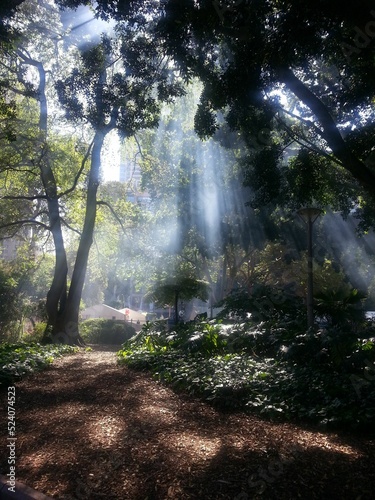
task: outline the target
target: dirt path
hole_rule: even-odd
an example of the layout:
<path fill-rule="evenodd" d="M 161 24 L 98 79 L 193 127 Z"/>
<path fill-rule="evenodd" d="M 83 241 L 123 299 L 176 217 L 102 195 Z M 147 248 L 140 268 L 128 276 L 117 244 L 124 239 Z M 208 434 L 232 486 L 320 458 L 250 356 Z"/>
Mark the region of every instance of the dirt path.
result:
<path fill-rule="evenodd" d="M 241 500 L 257 498 L 278 499 L 351 499 L 364 500 L 375 498 L 375 444 L 373 440 L 321 432 L 292 425 L 266 422 L 258 418 L 241 414 L 225 414 L 191 398 L 176 394 L 144 373 L 135 372 L 116 365 L 115 348 L 96 347 L 93 352 L 84 352 L 58 360 L 46 371 L 16 383 L 17 464 L 16 475 L 18 480 L 54 498 L 65 500 L 117 499 L 121 500 L 182 499 L 232 499 Z M 6 450 L 7 427 L 6 422 L 6 394 L 1 394 L 0 422 L 1 450 Z M 0 457 L 0 465 L 3 475 L 9 471 L 6 455 Z"/>

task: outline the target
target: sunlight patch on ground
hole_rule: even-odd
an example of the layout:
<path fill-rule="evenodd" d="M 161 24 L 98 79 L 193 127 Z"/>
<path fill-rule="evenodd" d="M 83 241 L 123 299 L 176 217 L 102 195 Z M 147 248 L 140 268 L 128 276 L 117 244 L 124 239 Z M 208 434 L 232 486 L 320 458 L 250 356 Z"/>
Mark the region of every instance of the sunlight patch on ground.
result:
<path fill-rule="evenodd" d="M 96 419 L 88 424 L 86 431 L 89 440 L 94 443 L 98 444 L 105 448 L 111 446 L 119 439 L 119 435 L 124 432 L 124 422 L 120 419 L 115 416 L 107 415 Z"/>
<path fill-rule="evenodd" d="M 363 455 L 363 453 L 357 449 L 347 445 L 333 443 L 331 442 L 326 442 L 324 443 L 318 444 L 315 446 L 310 446 L 307 448 L 309 451 L 312 450 L 322 449 L 324 451 L 329 451 L 334 453 L 338 453 L 350 456 L 354 456 L 354 455 L 358 457 Z"/>
<path fill-rule="evenodd" d="M 145 406 L 143 404 L 140 408 L 140 411 L 143 416 L 151 416 L 154 424 L 163 422 L 164 421 L 169 424 L 174 421 L 177 421 L 178 419 L 175 411 L 169 409 L 164 407 L 149 405 Z"/>
<path fill-rule="evenodd" d="M 32 453 L 28 454 L 27 458 L 20 458 L 20 466 L 25 467 L 30 467 L 37 470 L 40 469 L 47 463 L 50 464 L 55 462 L 54 458 L 55 458 L 53 453 L 46 453 L 46 449 L 39 449 Z"/>
<path fill-rule="evenodd" d="M 213 459 L 219 452 L 222 444 L 221 439 L 217 438 L 206 438 L 202 436 L 193 434 L 190 430 L 190 432 L 183 432 L 174 436 L 175 437 L 169 441 L 168 445 L 174 453 L 178 453 L 180 451 L 186 456 L 190 456 L 189 460 L 192 462 L 199 461 L 204 461 Z"/>
<path fill-rule="evenodd" d="M 307 452 L 321 450 L 327 452 L 343 454 L 345 455 L 359 457 L 363 455 L 363 452 L 350 445 L 334 441 L 334 436 L 325 435 L 320 433 L 314 433 L 302 431 L 297 438 L 297 442 L 292 445 L 292 448 L 295 448 L 302 452 Z"/>
<path fill-rule="evenodd" d="M 68 401 L 67 402 L 61 403 L 58 404 L 58 408 L 61 413 L 61 415 L 65 418 L 69 416 L 76 416 L 78 412 L 79 413 L 86 410 L 87 409 L 87 405 L 83 403 Z"/>

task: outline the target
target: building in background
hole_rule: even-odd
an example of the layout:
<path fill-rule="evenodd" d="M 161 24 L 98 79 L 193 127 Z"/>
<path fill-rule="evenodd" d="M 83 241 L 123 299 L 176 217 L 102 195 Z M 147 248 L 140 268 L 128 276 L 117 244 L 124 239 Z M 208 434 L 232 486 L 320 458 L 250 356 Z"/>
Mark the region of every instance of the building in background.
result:
<path fill-rule="evenodd" d="M 119 175 L 119 181 L 126 184 L 128 189 L 127 192 L 127 200 L 131 202 L 139 205 L 147 208 L 150 204 L 150 197 L 148 193 L 142 190 L 141 186 L 142 176 L 141 170 L 138 164 L 135 162 L 122 161 L 120 164 Z"/>
<path fill-rule="evenodd" d="M 35 258 L 42 252 L 42 247 L 37 235 L 30 226 L 21 229 L 19 233 L 14 235 L 0 238 L 0 259 L 7 261 L 12 261 L 16 259 L 19 250 L 23 247 L 27 248 L 27 254 Z"/>
<path fill-rule="evenodd" d="M 125 308 L 120 310 L 116 309 L 105 304 L 98 304 L 87 308 L 81 311 L 80 315 L 82 320 L 94 319 L 104 319 L 116 321 L 123 321 L 128 323 L 135 328 L 138 332 L 147 321 L 146 313 L 142 313 L 138 311 L 133 310 L 129 308 Z"/>
<path fill-rule="evenodd" d="M 23 243 L 20 239 L 14 238 L 8 238 L 0 240 L 0 258 L 6 261 L 10 261 L 16 258 L 18 249 L 22 244 Z"/>

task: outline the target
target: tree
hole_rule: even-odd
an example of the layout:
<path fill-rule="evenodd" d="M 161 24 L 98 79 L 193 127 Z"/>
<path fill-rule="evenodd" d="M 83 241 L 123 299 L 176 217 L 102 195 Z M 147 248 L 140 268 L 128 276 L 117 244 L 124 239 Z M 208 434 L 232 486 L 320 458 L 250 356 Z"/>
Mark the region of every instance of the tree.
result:
<path fill-rule="evenodd" d="M 78 327 L 79 309 L 90 249 L 92 244 L 98 206 L 97 193 L 100 181 L 101 154 L 105 139 L 112 130 L 118 130 L 122 136 L 129 136 L 140 128 L 156 126 L 158 120 L 159 102 L 170 99 L 182 92 L 173 77 L 173 72 L 159 45 L 148 38 L 146 33 L 125 23 L 116 38 L 111 39 L 103 35 L 101 42 L 83 49 L 70 76 L 63 76 L 56 84 L 57 93 L 69 119 L 76 125 L 86 125 L 92 129 L 92 141 L 68 189 L 60 193 L 48 138 L 48 107 L 47 72 L 42 62 L 30 54 L 30 49 L 36 51 L 35 38 L 28 41 L 29 45 L 27 49 L 20 44 L 13 53 L 8 52 L 14 68 L 14 74 L 19 85 L 33 97 L 37 97 L 39 105 L 39 155 L 36 161 L 44 193 L 29 197 L 21 196 L 23 200 L 44 200 L 49 224 L 45 226 L 53 235 L 56 260 L 54 276 L 47 297 L 48 330 L 45 335 L 53 340 L 74 343 L 80 342 Z M 76 190 L 87 165 L 90 158 L 85 195 L 85 213 L 69 287 L 68 282 L 68 264 L 64 244 L 61 199 Z M 17 67 L 34 67 L 38 83 L 35 91 L 30 85 L 25 71 L 17 72 Z M 42 33 L 51 33 L 51 26 Z M 51 57 L 50 62 L 54 63 L 55 59 Z M 24 8 L 29 8 L 26 2 Z"/>
<path fill-rule="evenodd" d="M 137 31 L 124 27 L 119 39 L 114 41 L 104 36 L 101 43 L 83 52 L 81 56 L 82 68 L 73 70 L 71 76 L 57 84 L 60 101 L 66 109 L 68 119 L 77 122 L 88 121 L 94 132 L 91 156 L 91 165 L 87 189 L 86 212 L 68 297 L 64 322 L 78 325 L 78 313 L 90 249 L 94 231 L 97 207 L 97 191 L 100 179 L 101 153 L 105 138 L 112 130 L 117 130 L 124 137 L 132 135 L 139 129 L 156 126 L 158 119 L 159 101 L 178 95 L 181 91 L 171 80 L 172 72 L 167 69 L 167 62 L 163 61 L 164 56 L 157 44 L 149 41 L 146 36 Z"/>
<path fill-rule="evenodd" d="M 296 2 L 285 1 L 281 2 L 213 2 L 209 0 L 166 0 L 158 12 L 154 2 L 143 2 L 141 13 L 154 8 L 155 36 L 163 39 L 169 53 L 178 63 L 187 80 L 197 77 L 204 83 L 195 123 L 196 129 L 202 138 L 214 135 L 230 141 L 236 139 L 235 132 L 239 132 L 249 152 L 244 164 L 245 179 L 252 188 L 251 204 L 258 209 L 274 201 L 292 209 L 320 195 L 321 201 L 346 214 L 354 208 L 365 230 L 375 221 L 373 152 L 374 145 L 374 74 L 373 11 L 369 1 L 343 6 L 341 2 L 304 2 L 303 8 Z M 99 2 L 99 10 L 121 17 L 129 4 L 123 1 L 114 14 L 113 3 Z M 285 158 L 298 152 L 300 147 L 302 151 L 289 167 L 283 168 Z"/>
<path fill-rule="evenodd" d="M 100 15 L 128 21 L 129 32 L 120 34 L 119 43 L 104 38 L 102 43 L 84 50 L 81 68 L 58 84 L 59 95 L 71 119 L 89 122 L 95 133 L 102 125 L 111 123 L 112 113 L 121 99 L 126 100 L 120 89 L 125 80 L 104 80 L 118 74 L 111 54 L 116 53 L 123 59 L 135 79 L 146 75 L 150 66 L 145 57 L 136 58 L 136 54 L 157 54 L 158 61 L 164 49 L 178 62 L 183 75 L 188 81 L 197 76 L 204 83 L 194 125 L 202 138 L 213 135 L 221 143 L 246 145 L 248 155 L 243 161 L 245 180 L 253 189 L 252 204 L 258 208 L 274 201 L 294 207 L 312 197 L 312 185 L 316 194 L 324 192 L 323 201 L 336 206 L 347 213 L 355 201 L 357 213 L 367 215 L 367 224 L 371 223 L 375 205 L 365 193 L 374 194 L 374 174 L 370 156 L 373 146 L 373 48 L 371 42 L 371 5 L 363 1 L 364 11 L 352 5 L 343 7 L 340 3 L 307 2 L 302 10 L 295 2 L 235 2 L 227 4 L 205 0 L 191 1 L 168 0 L 162 3 L 150 1 L 119 2 L 98 1 L 95 11 Z M 181 200 L 187 200 L 197 187 L 194 162 L 187 156 L 182 170 L 192 184 L 180 186 Z M 286 149 L 291 143 L 302 150 L 287 168 L 283 166 Z M 171 90 L 169 65 L 164 65 L 164 76 L 168 76 L 158 88 L 159 95 L 166 96 Z M 191 230 L 194 225 L 194 210 L 182 213 L 183 225 Z M 120 118 L 122 105 L 115 127 L 129 135 L 129 127 Z M 227 230 L 223 241 L 236 243 L 234 231 Z M 246 236 L 244 218 L 228 217 L 228 220 L 240 220 L 239 229 Z M 81 281 L 77 270 L 73 288 L 79 291 Z M 88 101 L 82 100 L 80 88 L 87 88 Z M 65 0 L 59 4 L 77 6 L 81 2 Z M 89 248 L 82 246 L 80 253 L 85 261 Z M 98 102 L 104 112 L 102 123 L 96 107 Z M 134 111 L 125 106 L 127 117 L 135 116 Z M 195 244 L 201 244 L 197 238 L 203 231 L 194 232 Z M 82 242 L 89 241 L 91 229 L 84 236 Z M 129 49 L 126 58 L 121 48 L 125 46 Z M 77 303 L 69 309 L 76 315 Z M 282 94 L 289 98 L 286 105 L 282 98 Z M 185 231 L 185 235 L 192 237 L 193 231 Z M 135 27 L 141 35 L 134 38 Z M 143 36 L 146 26 L 152 30 Z M 361 35 L 363 48 L 358 46 Z M 350 41 L 353 50 L 347 49 Z M 136 129 L 131 122 L 130 130 Z"/>
<path fill-rule="evenodd" d="M 294 141 L 330 160 L 326 166 L 337 165 L 348 172 L 357 184 L 356 191 L 360 196 L 364 190 L 373 197 L 375 193 L 375 172 L 368 160 L 374 145 L 374 76 L 372 32 L 374 18 L 371 4 L 367 1 L 343 6 L 341 2 L 304 2 L 303 10 L 298 2 L 232 2 L 191 1 L 179 2 L 171 0 L 164 3 L 164 14 L 158 26 L 158 35 L 164 37 L 170 52 L 179 62 L 182 70 L 187 77 L 198 76 L 204 85 L 196 118 L 196 127 L 202 137 L 212 135 L 220 126 L 215 112 L 222 111 L 231 130 L 239 130 L 251 151 L 264 149 L 273 155 L 273 165 L 262 179 L 278 178 L 278 164 L 285 145 Z M 283 105 L 280 96 L 273 92 L 279 89 L 289 96 L 289 106 Z M 279 144 L 273 144 L 273 130 L 279 130 Z"/>
<path fill-rule="evenodd" d="M 7 76 L 7 91 L 10 95 L 23 96 L 22 100 L 18 98 L 18 105 L 23 108 L 20 119 L 14 127 L 14 137 L 5 137 L 3 153 L 8 155 L 11 160 L 3 163 L 2 170 L 3 188 L 2 205 L 8 204 L 13 213 L 7 209 L 3 212 L 4 218 L 2 224 L 3 229 L 11 230 L 19 235 L 25 227 L 33 227 L 34 239 L 43 232 L 49 231 L 52 236 L 55 253 L 55 266 L 52 282 L 47 297 L 46 306 L 49 323 L 56 332 L 60 330 L 59 313 L 65 306 L 67 293 L 67 280 L 68 266 L 63 234 L 63 226 L 68 223 L 62 215 L 66 207 L 64 197 L 73 192 L 86 165 L 87 157 L 78 155 L 79 146 L 72 141 L 60 139 L 60 145 L 54 142 L 53 133 L 50 129 L 49 110 L 48 106 L 50 87 L 49 77 L 51 68 L 31 53 L 39 39 L 39 49 L 43 50 L 45 58 L 51 57 L 51 48 L 38 30 L 39 17 L 43 10 L 43 6 L 39 4 L 39 10 L 32 14 L 25 12 L 32 27 L 31 32 L 33 36 L 20 38 L 16 47 L 5 52 L 6 59 L 1 67 Z M 37 81 L 36 87 L 29 82 L 31 77 Z M 73 174 L 68 181 L 66 174 L 68 169 Z M 52 15 L 49 26 L 52 27 Z M 26 68 L 30 71 L 28 76 Z"/>
<path fill-rule="evenodd" d="M 244 206 L 243 188 L 236 178 L 240 153 L 240 145 L 230 143 L 223 147 L 224 137 L 201 141 L 194 131 L 194 115 L 200 87 L 196 82 L 186 88 L 186 95 L 176 101 L 173 105 L 164 108 L 158 129 L 137 135 L 141 151 L 138 162 L 142 170 L 142 186 L 150 194 L 153 217 L 153 228 L 155 255 L 160 254 L 162 261 L 169 254 L 178 254 L 181 258 L 194 267 L 196 274 L 210 284 L 213 303 L 221 299 L 227 272 L 225 255 L 231 245 L 236 244 L 246 245 L 260 239 L 257 233 L 261 232 L 254 221 L 251 209 Z"/>
<path fill-rule="evenodd" d="M 112 16 L 119 20 L 129 15 L 130 9 L 134 7 L 140 23 L 144 23 L 147 15 L 156 18 L 154 37 L 162 40 L 172 58 L 178 62 L 185 77 L 197 76 L 205 83 L 196 117 L 196 127 L 202 137 L 213 134 L 218 128 L 216 111 L 221 110 L 230 129 L 241 131 L 250 149 L 272 147 L 272 131 L 276 129 L 283 132 L 284 144 L 294 141 L 322 154 L 347 171 L 358 184 L 358 191 L 363 190 L 373 196 L 375 192 L 375 175 L 370 154 L 373 148 L 374 46 L 372 42 L 374 17 L 373 6 L 369 0 L 343 6 L 341 2 L 307 1 L 302 8 L 298 2 L 284 1 L 255 2 L 251 1 L 225 2 L 206 0 L 168 0 L 162 3 L 147 1 L 121 2 L 117 3 L 99 0 L 96 9 L 99 15 Z M 286 108 L 274 90 L 286 91 L 292 104 Z M 80 2 L 76 0 L 60 0 L 61 5 L 77 6 Z M 299 125 L 290 126 L 289 118 L 292 114 Z"/>
<path fill-rule="evenodd" d="M 186 272 L 181 272 L 172 276 L 162 277 L 157 281 L 152 289 L 147 295 L 147 299 L 155 301 L 158 304 L 163 307 L 166 305 L 173 305 L 174 309 L 174 315 L 175 323 L 178 324 L 179 320 L 179 300 L 190 300 L 193 298 L 198 298 L 204 301 L 207 301 L 209 296 L 209 288 L 208 283 L 198 279 L 192 275 L 186 274 Z"/>
<path fill-rule="evenodd" d="M 86 306 L 90 306 L 102 301 L 113 307 L 122 308 L 135 289 L 144 286 L 153 271 L 152 239 L 148 238 L 150 231 L 150 222 L 147 211 L 143 207 L 129 201 L 129 187 L 126 183 L 113 181 L 103 183 L 99 188 L 99 201 L 96 226 L 94 236 L 94 245 L 89 258 L 88 269 L 82 299 Z"/>

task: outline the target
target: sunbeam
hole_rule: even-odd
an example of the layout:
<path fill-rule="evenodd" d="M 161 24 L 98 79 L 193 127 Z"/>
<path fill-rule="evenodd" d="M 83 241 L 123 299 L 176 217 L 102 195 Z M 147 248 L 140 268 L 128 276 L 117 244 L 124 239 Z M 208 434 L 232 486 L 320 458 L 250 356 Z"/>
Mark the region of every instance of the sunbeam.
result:
<path fill-rule="evenodd" d="M 115 25 L 114 21 L 105 21 L 96 17 L 93 9 L 85 5 L 81 5 L 74 9 L 65 9 L 61 10 L 60 15 L 65 34 L 64 36 L 69 38 L 69 43 L 74 40 L 78 47 L 82 49 L 89 43 L 95 43 L 99 41 L 102 33 L 113 34 Z"/>

